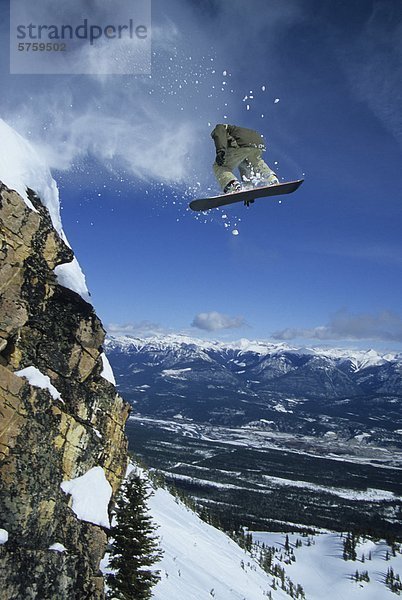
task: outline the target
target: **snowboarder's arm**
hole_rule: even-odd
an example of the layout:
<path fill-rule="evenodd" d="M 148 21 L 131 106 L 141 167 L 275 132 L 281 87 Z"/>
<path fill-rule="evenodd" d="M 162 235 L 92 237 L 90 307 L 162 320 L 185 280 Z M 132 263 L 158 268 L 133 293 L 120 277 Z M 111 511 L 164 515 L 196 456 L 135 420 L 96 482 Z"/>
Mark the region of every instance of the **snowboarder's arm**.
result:
<path fill-rule="evenodd" d="M 216 151 L 217 153 L 221 151 L 226 151 L 227 147 L 227 130 L 224 124 L 218 124 L 214 129 L 211 134 L 215 144 Z"/>

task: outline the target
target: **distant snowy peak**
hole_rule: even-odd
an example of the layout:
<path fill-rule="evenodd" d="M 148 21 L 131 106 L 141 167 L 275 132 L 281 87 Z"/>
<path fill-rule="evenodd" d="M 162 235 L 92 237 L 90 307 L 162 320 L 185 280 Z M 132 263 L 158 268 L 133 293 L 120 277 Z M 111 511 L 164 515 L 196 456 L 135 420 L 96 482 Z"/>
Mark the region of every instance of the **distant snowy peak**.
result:
<path fill-rule="evenodd" d="M 395 360 L 397 355 L 386 354 L 388 355 L 381 355 L 374 350 L 370 350 L 366 352 L 355 353 L 351 353 L 350 358 L 351 363 L 355 366 L 356 371 L 373 366 L 379 366 Z"/>
<path fill-rule="evenodd" d="M 118 347 L 122 349 L 136 349 L 138 350 L 154 348 L 155 350 L 178 349 L 182 347 L 191 347 L 196 348 L 201 351 L 209 351 L 213 350 L 221 352 L 235 351 L 241 353 L 245 353 L 250 352 L 261 355 L 265 355 L 269 351 L 273 353 L 283 350 L 294 350 L 284 344 L 272 344 L 268 342 L 253 341 L 246 339 L 241 339 L 235 342 L 222 342 L 210 340 L 204 340 L 180 334 L 169 334 L 167 335 L 153 336 L 141 338 L 129 335 L 119 336 L 108 336 L 108 343 L 109 347 Z"/>
<path fill-rule="evenodd" d="M 283 343 L 277 344 L 269 342 L 244 339 L 233 342 L 224 342 L 204 340 L 184 335 L 174 334 L 140 338 L 128 335 L 122 336 L 108 336 L 106 343 L 108 350 L 117 349 L 123 352 L 141 351 L 156 352 L 178 351 L 183 350 L 203 353 L 212 351 L 222 354 L 254 354 L 268 361 L 272 359 L 279 360 L 284 364 L 289 356 L 313 360 L 317 365 L 323 365 L 327 362 L 336 363 L 349 363 L 351 370 L 356 371 L 393 362 L 402 362 L 402 354 L 388 354 L 382 355 L 374 350 L 363 351 L 343 349 L 313 348 L 291 346 Z"/>
<path fill-rule="evenodd" d="M 36 212 L 27 192 L 28 188 L 35 192 L 49 212 L 54 228 L 65 243 L 70 246 L 63 230 L 60 215 L 59 193 L 57 186 L 45 161 L 34 146 L 0 118 L 0 181 L 10 189 L 16 191 L 22 198 L 29 209 Z M 60 284 L 80 294 L 85 300 L 89 300 L 89 293 L 85 281 L 84 275 L 75 257 L 71 263 L 60 265 L 54 270 Z"/>

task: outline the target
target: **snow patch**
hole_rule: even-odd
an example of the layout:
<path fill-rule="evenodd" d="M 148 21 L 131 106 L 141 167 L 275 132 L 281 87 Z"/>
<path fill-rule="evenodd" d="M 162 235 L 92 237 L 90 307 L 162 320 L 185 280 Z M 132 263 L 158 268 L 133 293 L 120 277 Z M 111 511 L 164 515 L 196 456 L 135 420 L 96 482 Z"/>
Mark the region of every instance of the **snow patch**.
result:
<path fill-rule="evenodd" d="M 357 490 L 320 485 L 300 480 L 293 480 L 267 475 L 263 475 L 263 479 L 275 485 L 294 487 L 313 490 L 351 500 L 369 502 L 377 502 L 381 501 L 386 502 L 391 502 L 402 499 L 392 492 L 385 490 L 370 488 L 365 489 L 367 490 Z"/>
<path fill-rule="evenodd" d="M 56 551 L 61 553 L 66 551 L 67 550 L 63 544 L 57 542 L 49 546 L 49 550 Z"/>
<path fill-rule="evenodd" d="M 89 293 L 86 284 L 85 277 L 76 258 L 75 258 L 69 263 L 62 264 L 55 267 L 54 272 L 56 276 L 58 284 L 79 294 L 85 301 L 89 301 Z M 66 239 L 64 239 L 65 243 Z"/>
<path fill-rule="evenodd" d="M 162 370 L 161 375 L 164 377 L 168 377 L 180 379 L 183 379 L 182 375 L 185 373 L 189 372 L 192 370 L 189 366 L 188 368 L 178 369 L 168 369 Z"/>
<path fill-rule="evenodd" d="M 282 404 L 278 403 L 272 407 L 272 409 L 278 412 L 287 413 L 293 413 L 293 411 L 291 410 L 286 409 Z"/>
<path fill-rule="evenodd" d="M 61 395 L 58 391 L 52 384 L 49 377 L 43 374 L 34 366 L 31 366 L 15 372 L 16 376 L 27 379 L 30 385 L 42 389 L 47 389 L 51 395 L 54 400 L 59 400 L 63 401 Z"/>
<path fill-rule="evenodd" d="M 363 434 L 359 434 L 355 436 L 354 435 L 354 439 L 360 442 L 368 438 L 371 438 L 371 435 L 367 433 L 361 433 Z"/>
<path fill-rule="evenodd" d="M 100 433 L 98 429 L 94 428 L 93 429 L 93 430 L 96 436 L 100 439 L 104 438 L 103 437 L 101 433 Z"/>
<path fill-rule="evenodd" d="M 8 532 L 4 529 L 0 528 L 0 545 L 5 544 L 8 540 L 9 536 Z"/>
<path fill-rule="evenodd" d="M 112 368 L 108 359 L 105 353 L 103 353 L 105 352 L 101 353 L 101 357 L 103 366 L 103 369 L 101 373 L 101 376 L 112 384 L 116 386 L 116 382 Z"/>
<path fill-rule="evenodd" d="M 63 481 L 60 486 L 64 493 L 72 495 L 72 510 L 80 520 L 86 521 L 103 527 L 110 528 L 110 524 L 108 512 L 108 507 L 112 493 L 112 489 L 106 478 L 103 468 L 99 466 L 92 468 L 83 475 L 69 481 Z"/>

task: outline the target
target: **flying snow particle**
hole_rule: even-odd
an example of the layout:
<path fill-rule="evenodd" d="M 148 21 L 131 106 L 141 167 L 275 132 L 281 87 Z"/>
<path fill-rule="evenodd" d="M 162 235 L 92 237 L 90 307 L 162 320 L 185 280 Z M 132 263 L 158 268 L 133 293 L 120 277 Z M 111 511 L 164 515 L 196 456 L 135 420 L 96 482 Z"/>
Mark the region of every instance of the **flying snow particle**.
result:
<path fill-rule="evenodd" d="M 274 103 L 276 104 L 281 100 L 279 98 L 275 98 Z"/>
<path fill-rule="evenodd" d="M 226 76 L 227 75 L 227 71 L 225 69 L 223 72 L 223 76 Z"/>
<path fill-rule="evenodd" d="M 264 92 L 266 90 L 266 86 L 264 84 L 261 88 L 262 91 Z"/>
<path fill-rule="evenodd" d="M 235 230 L 232 230 L 232 235 L 236 236 L 239 235 L 239 231 L 237 229 L 233 229 Z"/>

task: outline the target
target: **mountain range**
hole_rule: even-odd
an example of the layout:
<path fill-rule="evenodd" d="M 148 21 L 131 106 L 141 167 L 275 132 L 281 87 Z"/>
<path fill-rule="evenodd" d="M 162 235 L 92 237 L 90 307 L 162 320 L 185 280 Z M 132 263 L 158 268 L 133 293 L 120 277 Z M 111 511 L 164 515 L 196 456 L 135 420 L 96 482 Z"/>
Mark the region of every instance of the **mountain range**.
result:
<path fill-rule="evenodd" d="M 402 354 L 381 354 L 374 350 L 369 351 L 296 347 L 280 344 L 242 340 L 235 343 L 211 342 L 178 335 L 170 335 L 165 337 L 137 338 L 128 336 L 107 338 L 105 350 L 113 367 L 120 392 L 133 406 L 135 411 L 145 416 L 164 418 L 177 417 L 215 425 L 234 426 L 252 426 L 284 432 L 357 439 L 366 443 L 380 441 L 384 445 L 402 445 Z"/>

